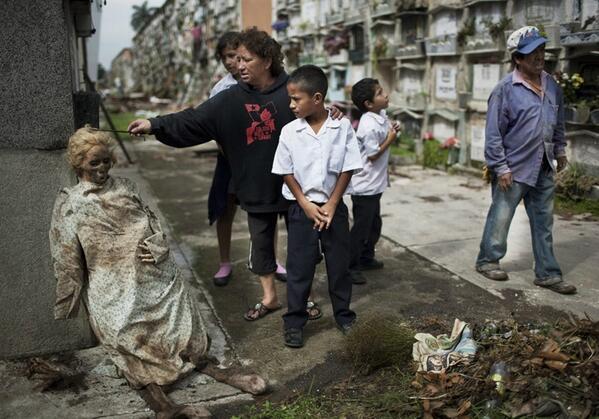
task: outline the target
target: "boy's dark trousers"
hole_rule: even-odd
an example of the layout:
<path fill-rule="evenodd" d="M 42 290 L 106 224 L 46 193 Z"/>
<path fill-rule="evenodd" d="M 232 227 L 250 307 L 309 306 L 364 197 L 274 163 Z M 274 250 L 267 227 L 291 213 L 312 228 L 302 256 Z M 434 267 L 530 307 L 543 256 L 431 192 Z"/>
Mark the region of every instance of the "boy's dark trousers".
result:
<path fill-rule="evenodd" d="M 295 201 L 289 208 L 287 271 L 287 288 L 288 312 L 283 316 L 285 329 L 293 328 L 302 329 L 307 322 L 308 316 L 306 305 L 309 296 L 319 254 L 319 241 L 325 257 L 329 288 L 329 293 L 336 321 L 340 326 L 355 321 L 355 314 L 350 308 L 352 284 L 349 274 L 349 233 L 348 210 L 342 200 L 338 206 L 328 229 L 320 231 L 313 229 L 314 223 L 307 217 L 301 207 Z"/>
<path fill-rule="evenodd" d="M 380 213 L 380 202 L 382 193 L 374 195 L 351 195 L 353 207 L 352 208 L 354 223 L 350 233 L 351 240 L 350 267 L 351 270 L 358 270 L 361 263 L 366 263 L 374 258 L 375 254 L 375 246 L 381 236 L 382 220 Z"/>

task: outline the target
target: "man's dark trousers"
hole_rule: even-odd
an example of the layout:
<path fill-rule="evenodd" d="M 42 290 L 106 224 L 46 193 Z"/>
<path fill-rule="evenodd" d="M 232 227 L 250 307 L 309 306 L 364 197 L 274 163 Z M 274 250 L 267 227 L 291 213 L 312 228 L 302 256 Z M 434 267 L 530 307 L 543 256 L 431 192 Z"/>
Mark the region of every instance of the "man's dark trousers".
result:
<path fill-rule="evenodd" d="M 313 229 L 314 222 L 309 219 L 299 205 L 294 202 L 289 209 L 287 271 L 287 288 L 288 310 L 284 317 L 285 329 L 293 328 L 302 329 L 308 320 L 306 305 L 310 292 L 319 253 L 319 243 L 325 257 L 329 288 L 329 293 L 336 321 L 340 326 L 355 321 L 355 313 L 350 308 L 352 285 L 348 272 L 349 264 L 349 232 L 348 209 L 344 203 L 340 202 L 328 229 L 320 231 Z"/>
<path fill-rule="evenodd" d="M 350 269 L 355 270 L 359 269 L 360 263 L 367 263 L 375 257 L 375 246 L 380 237 L 382 226 L 382 221 L 380 213 L 380 206 L 381 194 L 372 195 L 351 195 L 353 205 L 352 210 L 354 219 L 354 223 L 350 233 L 351 241 L 350 264 Z"/>

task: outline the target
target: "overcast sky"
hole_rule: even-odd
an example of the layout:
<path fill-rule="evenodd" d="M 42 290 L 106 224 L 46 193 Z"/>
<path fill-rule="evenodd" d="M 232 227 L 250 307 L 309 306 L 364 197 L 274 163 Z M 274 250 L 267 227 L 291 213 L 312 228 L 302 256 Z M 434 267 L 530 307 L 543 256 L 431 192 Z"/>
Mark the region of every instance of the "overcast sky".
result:
<path fill-rule="evenodd" d="M 102 8 L 102 19 L 100 33 L 100 38 L 99 61 L 108 70 L 112 60 L 122 48 L 132 45 L 133 30 L 130 25 L 131 14 L 133 10 L 132 5 L 142 5 L 143 0 L 107 0 L 107 5 Z M 158 7 L 162 5 L 165 0 L 148 0 L 148 7 Z"/>

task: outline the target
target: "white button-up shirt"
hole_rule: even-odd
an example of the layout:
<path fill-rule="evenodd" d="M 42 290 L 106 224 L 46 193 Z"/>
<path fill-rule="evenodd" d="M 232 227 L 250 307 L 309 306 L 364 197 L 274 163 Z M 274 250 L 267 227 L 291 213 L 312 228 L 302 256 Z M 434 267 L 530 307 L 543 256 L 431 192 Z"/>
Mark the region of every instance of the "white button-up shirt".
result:
<path fill-rule="evenodd" d="M 228 74 L 217 82 L 211 90 L 210 93 L 210 98 L 236 84 L 237 84 L 237 80 L 230 74 L 232 73 L 228 73 Z"/>
<path fill-rule="evenodd" d="M 348 119 L 334 120 L 329 116 L 316 135 L 305 119 L 298 119 L 289 123 L 282 128 L 277 149 L 274 158 L 272 173 L 280 175 L 292 174 L 301 187 L 304 196 L 310 201 L 318 203 L 327 203 L 335 187 L 340 173 L 350 171 L 356 172 L 362 169 L 362 164 L 356 136 Z M 296 200 L 288 187 L 284 185 L 282 191 L 284 197 L 289 200 Z"/>
<path fill-rule="evenodd" d="M 356 134 L 363 164 L 363 170 L 352 177 L 350 186 L 347 191 L 353 195 L 375 195 L 383 192 L 388 185 L 388 172 L 389 148 L 375 161 L 368 160 L 368 157 L 374 155 L 379 152 L 380 146 L 385 140 L 388 134 L 390 128 L 390 124 L 384 110 L 379 113 L 367 112 L 361 116 L 358 128 Z"/>

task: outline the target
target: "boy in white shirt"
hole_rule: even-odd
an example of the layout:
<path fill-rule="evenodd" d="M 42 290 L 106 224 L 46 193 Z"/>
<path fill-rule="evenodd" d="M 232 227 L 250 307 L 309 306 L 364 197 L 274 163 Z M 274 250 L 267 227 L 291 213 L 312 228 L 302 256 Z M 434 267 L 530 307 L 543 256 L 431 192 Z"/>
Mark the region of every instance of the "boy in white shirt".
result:
<path fill-rule="evenodd" d="M 330 296 L 337 325 L 345 335 L 350 331 L 356 316 L 350 307 L 352 283 L 349 274 L 349 234 L 348 211 L 342 198 L 353 173 L 362 169 L 362 164 L 355 134 L 348 119 L 333 120 L 323 105 L 328 86 L 327 79 L 323 71 L 315 66 L 307 65 L 298 68 L 290 75 L 287 86 L 290 99 L 290 108 L 298 118 L 283 127 L 274 159 L 272 173 L 284 176 L 283 197 L 292 201 L 288 214 L 288 233 L 287 282 L 288 312 L 283 316 L 285 325 L 285 345 L 292 347 L 303 347 L 303 328 L 307 321 L 306 305 L 319 254 L 319 243 L 325 257 Z"/>
<path fill-rule="evenodd" d="M 384 92 L 377 79 L 365 78 L 355 84 L 352 88 L 352 101 L 359 110 L 363 112 L 356 134 L 360 148 L 363 165 L 363 170 L 352 178 L 350 188 L 354 223 L 351 230 L 350 276 L 353 284 L 365 284 L 366 280 L 361 272 L 363 270 L 379 269 L 383 267 L 383 263 L 375 259 L 375 246 L 381 236 L 382 220 L 380 212 L 380 200 L 383 192 L 388 185 L 388 171 L 389 147 L 395 140 L 400 127 L 398 122 L 390 123 L 386 115 L 385 110 L 389 104 L 388 95 Z"/>

